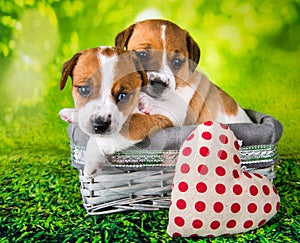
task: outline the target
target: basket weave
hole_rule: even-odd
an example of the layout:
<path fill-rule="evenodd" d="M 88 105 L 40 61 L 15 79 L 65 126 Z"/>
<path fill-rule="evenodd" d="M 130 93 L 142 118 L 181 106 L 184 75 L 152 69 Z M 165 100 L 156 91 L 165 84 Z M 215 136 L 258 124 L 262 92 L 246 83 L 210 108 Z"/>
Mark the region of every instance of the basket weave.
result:
<path fill-rule="evenodd" d="M 169 208 L 172 184 L 175 168 L 175 164 L 179 151 L 180 146 L 189 133 L 196 127 L 194 126 L 183 128 L 171 128 L 166 131 L 162 131 L 151 138 L 151 144 L 155 144 L 162 139 L 162 133 L 167 138 L 172 137 L 171 142 L 164 142 L 164 149 L 154 149 L 149 146 L 145 149 L 141 149 L 136 147 L 106 157 L 107 161 L 106 165 L 98 176 L 92 179 L 83 176 L 85 146 L 87 142 L 88 138 L 79 128 L 77 124 L 71 124 L 69 127 L 69 135 L 71 143 L 71 160 L 74 167 L 78 169 L 79 173 L 80 189 L 83 200 L 83 204 L 89 215 L 96 215 L 119 212 L 130 210 L 140 210 L 145 211 L 165 208 Z M 271 181 L 275 177 L 274 168 L 274 164 L 278 162 L 278 142 L 282 133 L 282 127 L 280 123 L 271 117 L 252 111 L 246 111 L 256 124 L 241 124 L 229 125 L 239 139 L 242 139 L 244 145 L 240 147 L 240 156 L 242 169 L 245 171 L 256 172 L 268 177 Z M 179 140 L 174 142 L 174 136 Z M 260 133 L 262 129 L 265 133 Z"/>

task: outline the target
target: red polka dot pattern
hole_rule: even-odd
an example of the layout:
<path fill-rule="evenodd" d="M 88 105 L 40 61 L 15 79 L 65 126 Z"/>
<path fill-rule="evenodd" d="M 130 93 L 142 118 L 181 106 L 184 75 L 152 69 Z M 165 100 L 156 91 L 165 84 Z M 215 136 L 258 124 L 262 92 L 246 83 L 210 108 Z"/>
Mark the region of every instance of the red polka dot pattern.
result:
<path fill-rule="evenodd" d="M 205 183 L 203 182 L 199 182 L 196 186 L 197 191 L 200 193 L 205 193 L 207 191 L 207 187 Z"/>
<path fill-rule="evenodd" d="M 186 141 L 189 141 L 193 139 L 195 135 L 193 133 L 189 135 L 187 139 L 186 137 Z"/>
<path fill-rule="evenodd" d="M 257 210 L 257 205 L 254 203 L 250 203 L 247 207 L 248 212 L 251 213 L 255 213 Z"/>
<path fill-rule="evenodd" d="M 249 178 L 252 178 L 251 174 L 247 172 L 243 172 L 244 175 Z"/>
<path fill-rule="evenodd" d="M 239 174 L 238 170 L 233 170 L 232 173 L 233 177 L 236 179 L 240 177 Z"/>
<path fill-rule="evenodd" d="M 262 220 L 258 223 L 258 225 L 259 227 L 266 223 L 266 220 L 264 219 Z"/>
<path fill-rule="evenodd" d="M 222 160 L 223 160 L 227 159 L 227 155 L 228 156 L 226 151 L 222 150 L 221 149 L 218 153 L 218 157 Z"/>
<path fill-rule="evenodd" d="M 241 207 L 239 203 L 233 203 L 231 206 L 231 212 L 234 213 L 238 213 L 240 211 Z"/>
<path fill-rule="evenodd" d="M 198 229 L 202 227 L 203 226 L 203 222 L 199 219 L 197 219 L 193 221 L 192 224 L 195 229 Z"/>
<path fill-rule="evenodd" d="M 224 235 L 240 233 L 260 227 L 268 221 L 280 208 L 280 200 L 276 189 L 267 178 L 259 174 L 247 172 L 241 170 L 241 163 L 239 155 L 239 144 L 236 138 L 228 126 L 209 121 L 201 125 L 190 134 L 183 144 L 179 154 L 172 186 L 172 192 L 169 218 L 168 233 L 172 236 L 201 237 L 215 237 L 220 235 Z"/>
<path fill-rule="evenodd" d="M 240 164 L 240 158 L 235 154 L 233 157 L 233 161 L 237 164 Z"/>
<path fill-rule="evenodd" d="M 251 220 L 247 220 L 246 222 L 245 220 L 244 227 L 246 229 L 248 229 L 252 227 L 253 225 L 253 221 Z"/>
<path fill-rule="evenodd" d="M 190 171 L 190 167 L 189 164 L 185 163 L 181 165 L 181 173 L 186 174 Z"/>
<path fill-rule="evenodd" d="M 212 126 L 213 124 L 213 122 L 211 121 L 207 121 L 203 123 L 205 126 Z"/>
<path fill-rule="evenodd" d="M 221 123 L 220 125 L 223 129 L 228 130 L 228 126 L 224 124 Z"/>
<path fill-rule="evenodd" d="M 206 208 L 206 204 L 202 201 L 198 201 L 197 203 L 196 201 L 195 207 L 196 211 L 201 212 L 203 212 Z"/>
<path fill-rule="evenodd" d="M 182 154 L 185 156 L 189 156 L 192 152 L 192 151 L 191 147 L 187 147 L 183 149 Z"/>
<path fill-rule="evenodd" d="M 243 189 L 241 185 L 236 184 L 236 185 L 233 186 L 233 193 L 236 195 L 241 195 L 243 191 Z"/>
<path fill-rule="evenodd" d="M 227 144 L 228 142 L 228 137 L 225 135 L 223 134 L 219 136 L 219 139 L 222 144 Z"/>
<path fill-rule="evenodd" d="M 265 195 L 269 195 L 270 194 L 270 190 L 268 186 L 267 185 L 263 185 L 262 189 Z"/>
<path fill-rule="evenodd" d="M 280 202 L 277 202 L 276 205 L 276 211 L 279 211 L 280 207 Z"/>
<path fill-rule="evenodd" d="M 220 202 L 216 202 L 213 206 L 214 211 L 217 213 L 219 213 L 223 211 L 224 207 L 224 205 Z"/>
<path fill-rule="evenodd" d="M 217 184 L 215 187 L 215 191 L 219 194 L 224 194 L 226 190 L 226 189 L 225 185 L 221 184 Z"/>
<path fill-rule="evenodd" d="M 275 186 L 272 186 L 273 190 L 276 195 L 278 194 L 276 189 Z"/>
<path fill-rule="evenodd" d="M 181 217 L 178 216 L 174 218 L 174 221 L 177 226 L 181 227 L 185 224 L 185 220 Z"/>
<path fill-rule="evenodd" d="M 177 208 L 180 209 L 185 209 L 186 207 L 186 203 L 184 199 L 179 199 L 176 203 Z"/>
<path fill-rule="evenodd" d="M 199 152 L 201 156 L 206 157 L 209 155 L 210 151 L 208 147 L 203 146 L 203 147 L 200 148 Z"/>
<path fill-rule="evenodd" d="M 236 221 L 232 219 L 233 220 L 229 220 L 226 225 L 227 228 L 234 228 L 236 225 Z"/>
<path fill-rule="evenodd" d="M 236 150 L 239 150 L 240 147 L 237 140 L 234 141 L 234 146 Z"/>
<path fill-rule="evenodd" d="M 251 185 L 249 190 L 251 195 L 254 196 L 256 196 L 258 193 L 258 189 L 255 185 Z"/>
<path fill-rule="evenodd" d="M 206 140 L 210 140 L 212 137 L 211 133 L 209 132 L 203 132 L 202 134 L 202 138 Z"/>
<path fill-rule="evenodd" d="M 272 207 L 270 203 L 266 203 L 264 206 L 264 212 L 266 213 L 270 213 L 272 209 Z"/>
<path fill-rule="evenodd" d="M 188 184 L 185 182 L 181 182 L 178 184 L 178 188 L 180 192 L 186 192 L 188 189 Z"/>
<path fill-rule="evenodd" d="M 218 166 L 215 170 L 216 174 L 219 176 L 224 176 L 226 173 L 226 171 L 224 167 L 220 166 Z"/>
<path fill-rule="evenodd" d="M 208 169 L 207 165 L 203 164 L 200 164 L 198 167 L 198 173 L 202 175 L 206 175 L 208 173 Z"/>
<path fill-rule="evenodd" d="M 216 220 L 214 221 L 210 224 L 211 229 L 214 230 L 218 229 L 220 226 L 220 222 Z"/>
<path fill-rule="evenodd" d="M 255 176 L 261 179 L 263 178 L 263 176 L 257 173 L 253 173 Z"/>

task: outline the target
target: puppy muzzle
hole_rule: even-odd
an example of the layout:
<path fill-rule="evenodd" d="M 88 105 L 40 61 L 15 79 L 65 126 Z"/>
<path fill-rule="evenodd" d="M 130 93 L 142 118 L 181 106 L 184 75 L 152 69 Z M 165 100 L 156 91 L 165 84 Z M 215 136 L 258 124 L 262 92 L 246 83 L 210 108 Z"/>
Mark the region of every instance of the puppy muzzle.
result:
<path fill-rule="evenodd" d="M 93 128 L 93 133 L 101 135 L 106 135 L 110 133 L 111 131 L 111 126 L 112 122 L 111 119 L 111 115 L 106 116 L 108 117 L 99 116 L 95 116 L 91 118 L 92 130 Z"/>
<path fill-rule="evenodd" d="M 170 88 L 170 83 L 171 77 L 170 79 L 169 75 L 162 74 L 158 72 L 149 72 L 147 73 L 149 81 L 149 82 L 147 87 L 145 91 L 147 94 L 155 98 L 159 98 L 166 90 Z"/>

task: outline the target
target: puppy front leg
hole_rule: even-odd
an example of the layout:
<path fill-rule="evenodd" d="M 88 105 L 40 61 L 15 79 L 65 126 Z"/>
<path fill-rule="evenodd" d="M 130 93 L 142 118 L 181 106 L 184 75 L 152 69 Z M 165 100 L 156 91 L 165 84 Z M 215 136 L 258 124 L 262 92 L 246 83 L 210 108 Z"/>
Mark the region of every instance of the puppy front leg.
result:
<path fill-rule="evenodd" d="M 121 133 L 124 137 L 126 137 L 132 141 L 134 141 L 138 142 L 144 139 L 148 136 L 162 129 L 169 127 L 173 127 L 173 123 L 166 117 L 165 116 L 156 114 L 157 115 L 148 115 L 137 113 L 136 113 L 132 115 L 132 116 L 123 126 Z"/>
<path fill-rule="evenodd" d="M 88 177 L 96 177 L 106 164 L 106 155 L 110 155 L 122 150 L 126 149 L 134 145 L 136 143 L 141 141 L 137 140 L 132 141 L 125 137 L 119 133 L 117 133 L 110 136 L 103 136 L 99 137 L 95 136 L 91 136 L 88 142 L 87 147 L 85 159 L 85 175 Z"/>
<path fill-rule="evenodd" d="M 126 122 L 123 126 L 121 131 L 114 136 L 108 137 L 95 137 L 91 136 L 88 142 L 85 157 L 85 165 L 84 172 L 85 176 L 93 178 L 101 171 L 104 166 L 106 162 L 105 155 L 109 155 L 127 148 L 139 142 L 144 139 L 149 135 L 161 129 L 173 126 L 173 123 L 166 117 L 162 115 L 146 115 L 138 113 L 134 113 Z"/>
<path fill-rule="evenodd" d="M 166 117 L 172 122 L 174 126 L 182 126 L 185 120 L 186 112 L 188 106 L 188 102 L 175 92 L 169 92 L 171 93 L 167 95 L 169 96 L 163 100 L 157 100 L 144 93 L 140 93 L 139 102 L 139 110 L 143 113 L 149 115 L 153 115 L 157 114 L 162 115 Z"/>
<path fill-rule="evenodd" d="M 158 101 L 153 98 L 145 93 L 141 92 L 139 96 L 139 110 L 144 113 L 148 115 L 155 114 L 163 114 L 165 111 Z"/>
<path fill-rule="evenodd" d="M 98 174 L 99 171 L 104 167 L 106 158 L 103 152 L 99 147 L 97 142 L 97 138 L 93 137 L 90 137 L 87 144 L 85 156 L 85 163 L 84 172 L 85 176 L 89 177 L 93 177 Z"/>

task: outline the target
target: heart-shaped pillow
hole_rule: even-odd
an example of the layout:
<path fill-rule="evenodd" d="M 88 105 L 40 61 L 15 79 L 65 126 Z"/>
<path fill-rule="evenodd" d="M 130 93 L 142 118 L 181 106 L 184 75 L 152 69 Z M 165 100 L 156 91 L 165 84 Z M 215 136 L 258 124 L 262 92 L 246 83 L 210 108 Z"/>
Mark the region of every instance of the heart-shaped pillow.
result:
<path fill-rule="evenodd" d="M 169 214 L 168 234 L 172 236 L 195 236 L 210 237 L 228 234 L 233 234 L 245 232 L 261 226 L 274 216 L 278 211 L 280 204 L 280 199 L 275 187 L 267 178 L 259 174 L 246 172 L 242 171 L 240 164 L 239 151 L 239 144 L 233 132 L 225 125 L 215 122 L 208 121 L 198 126 L 196 130 L 192 132 L 181 147 L 179 154 L 174 177 Z"/>

